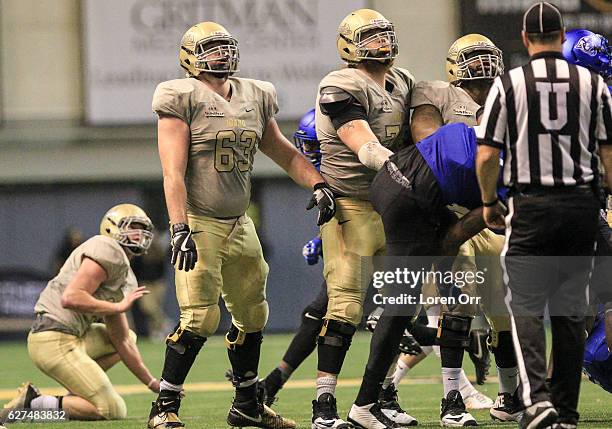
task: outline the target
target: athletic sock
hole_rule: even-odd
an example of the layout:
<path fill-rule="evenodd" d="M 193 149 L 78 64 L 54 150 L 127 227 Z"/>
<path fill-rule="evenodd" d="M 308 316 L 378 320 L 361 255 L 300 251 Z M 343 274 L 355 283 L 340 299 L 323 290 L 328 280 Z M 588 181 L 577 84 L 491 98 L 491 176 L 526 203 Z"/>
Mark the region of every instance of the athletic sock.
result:
<path fill-rule="evenodd" d="M 513 394 L 516 390 L 518 386 L 518 367 L 506 368 L 501 368 L 497 368 L 499 379 L 499 393 L 508 393 Z"/>
<path fill-rule="evenodd" d="M 280 377 L 281 385 L 284 385 L 286 382 L 291 376 L 294 370 L 291 368 L 287 366 L 283 367 L 279 365 L 276 369 L 279 373 Z"/>
<path fill-rule="evenodd" d="M 184 389 L 182 384 L 178 385 L 173 384 L 163 379 L 161 379 L 160 384 L 160 390 L 166 390 L 176 392 L 180 392 Z"/>
<path fill-rule="evenodd" d="M 393 377 L 392 381 L 395 386 L 398 386 L 402 379 L 407 374 L 410 369 L 411 368 L 407 365 L 400 359 L 397 363 L 395 371 Z"/>
<path fill-rule="evenodd" d="M 60 409 L 60 400 L 61 396 L 43 395 L 33 399 L 30 404 L 29 408 L 34 409 Z"/>
<path fill-rule="evenodd" d="M 461 368 L 450 368 L 442 367 L 442 371 L 444 391 L 444 397 L 446 397 L 450 391 L 455 390 L 460 390 L 460 382 Z"/>
<path fill-rule="evenodd" d="M 332 375 L 325 376 L 316 378 L 316 389 L 317 393 L 316 396 L 318 400 L 322 394 L 328 393 L 335 397 L 335 390 L 337 383 L 337 377 Z"/>

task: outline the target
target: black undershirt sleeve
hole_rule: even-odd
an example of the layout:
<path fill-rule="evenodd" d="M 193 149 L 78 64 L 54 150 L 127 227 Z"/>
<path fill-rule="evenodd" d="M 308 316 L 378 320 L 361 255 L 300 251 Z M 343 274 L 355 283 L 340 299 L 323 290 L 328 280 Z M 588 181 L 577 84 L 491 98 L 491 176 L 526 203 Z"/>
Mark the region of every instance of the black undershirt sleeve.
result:
<path fill-rule="evenodd" d="M 339 129 L 343 125 L 354 120 L 369 120 L 364 107 L 359 102 L 357 99 L 347 92 L 340 88 L 334 87 L 326 87 L 321 90 L 321 96 L 319 102 L 321 112 L 330 118 L 335 129 Z"/>

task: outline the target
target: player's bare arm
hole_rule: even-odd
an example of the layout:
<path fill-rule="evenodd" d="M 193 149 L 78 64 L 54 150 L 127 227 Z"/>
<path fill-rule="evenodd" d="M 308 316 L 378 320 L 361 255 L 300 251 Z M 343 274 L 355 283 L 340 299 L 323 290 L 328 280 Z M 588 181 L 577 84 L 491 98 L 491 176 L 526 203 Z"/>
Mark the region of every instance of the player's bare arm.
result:
<path fill-rule="evenodd" d="M 483 207 L 469 211 L 469 212 L 450 227 L 445 235 L 442 243 L 442 247 L 446 256 L 453 256 L 457 255 L 459 249 L 462 244 L 481 231 L 486 227 L 483 216 Z"/>
<path fill-rule="evenodd" d="M 184 178 L 187 164 L 189 143 L 190 141 L 190 130 L 188 125 L 182 120 L 178 118 L 170 116 L 161 116 L 158 121 L 158 148 L 162 167 L 164 191 L 169 218 L 171 224 L 183 223 L 187 223 L 186 206 L 186 190 Z"/>
<path fill-rule="evenodd" d="M 296 147 L 287 140 L 281 132 L 275 119 L 273 118 L 269 120 L 265 130 L 259 147 L 262 152 L 287 172 L 290 177 L 299 185 L 305 188 L 313 189 L 314 185 L 318 183 L 324 182 L 324 179 L 308 160 L 298 151 Z"/>
<path fill-rule="evenodd" d="M 411 120 L 411 133 L 414 142 L 418 142 L 434 133 L 436 130 L 444 124 L 443 118 L 438 108 L 430 104 L 426 104 L 417 107 L 414 109 Z"/>
<path fill-rule="evenodd" d="M 604 170 L 605 181 L 606 186 L 607 184 L 608 189 L 612 190 L 612 145 L 600 145 L 600 155 L 605 171 Z"/>
<path fill-rule="evenodd" d="M 344 144 L 351 149 L 354 153 L 358 155 L 360 161 L 367 167 L 378 171 L 393 152 L 381 145 L 376 136 L 372 131 L 367 121 L 360 119 L 347 122 L 337 129 L 338 136 Z"/>
<path fill-rule="evenodd" d="M 497 184 L 499 175 L 500 161 L 500 149 L 485 145 L 479 145 L 476 161 L 476 170 L 482 198 L 484 220 L 489 227 L 496 228 L 505 228 L 504 218 L 505 213 L 504 206 L 498 201 L 497 192 Z"/>
<path fill-rule="evenodd" d="M 122 360 L 130 371 L 144 384 L 153 392 L 159 393 L 159 381 L 153 377 L 143 361 L 137 346 L 131 339 L 129 335 L 129 328 L 127 318 L 124 313 L 105 316 L 105 322 L 110 340 Z"/>
<path fill-rule="evenodd" d="M 135 300 L 148 293 L 145 287 L 140 287 L 136 289 L 127 296 L 121 302 L 115 303 L 109 302 L 97 299 L 93 295 L 98 288 L 107 278 L 107 274 L 103 267 L 93 260 L 85 257 L 75 276 L 65 289 L 61 299 L 61 305 L 65 308 L 84 313 L 92 313 L 102 315 L 108 315 L 120 313 L 127 311 Z"/>

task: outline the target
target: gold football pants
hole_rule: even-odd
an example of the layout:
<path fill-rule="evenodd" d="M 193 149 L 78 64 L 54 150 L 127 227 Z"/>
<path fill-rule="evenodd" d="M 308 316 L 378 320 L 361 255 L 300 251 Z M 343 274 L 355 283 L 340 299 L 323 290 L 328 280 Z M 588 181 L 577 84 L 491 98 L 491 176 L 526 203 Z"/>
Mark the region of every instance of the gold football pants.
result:
<path fill-rule="evenodd" d="M 321 227 L 321 236 L 323 244 L 324 274 L 327 283 L 328 295 L 328 308 L 325 318 L 336 320 L 356 325 L 360 323 L 363 311 L 363 303 L 373 268 L 371 262 L 366 262 L 364 257 L 384 254 L 385 246 L 385 236 L 382 221 L 379 214 L 375 212 L 370 202 L 351 198 L 337 198 L 336 202 L 337 206 L 335 217 Z"/>
<path fill-rule="evenodd" d="M 102 416 L 108 419 L 124 419 L 127 415 L 127 410 L 124 400 L 115 390 L 105 371 L 97 364 L 95 360 L 107 355 L 117 353 L 110 340 L 105 325 L 101 323 L 93 323 L 82 338 L 65 333 L 54 331 L 46 331 L 29 334 L 27 341 L 29 356 L 38 368 L 66 388 L 70 393 L 85 399 L 94 405 Z M 130 338 L 136 343 L 136 334 L 130 330 Z"/>
<path fill-rule="evenodd" d="M 198 254 L 198 260 L 194 269 L 188 272 L 175 270 L 176 293 L 180 309 L 180 327 L 204 337 L 214 334 L 217 329 L 220 317 L 218 302 L 221 296 L 232 317 L 232 323 L 241 331 L 248 333 L 260 331 L 265 327 L 268 315 L 268 306 L 265 294 L 268 266 L 263 257 L 261 246 L 252 221 L 246 214 L 235 220 L 227 221 L 204 216 L 189 215 L 189 224 L 192 231 Z"/>

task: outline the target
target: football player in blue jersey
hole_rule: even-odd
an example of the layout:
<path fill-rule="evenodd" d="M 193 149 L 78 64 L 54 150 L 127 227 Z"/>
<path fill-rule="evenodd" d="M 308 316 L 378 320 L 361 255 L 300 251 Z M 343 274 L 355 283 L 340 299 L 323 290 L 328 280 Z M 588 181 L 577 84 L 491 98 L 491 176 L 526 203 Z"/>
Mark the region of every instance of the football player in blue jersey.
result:
<path fill-rule="evenodd" d="M 381 214 L 387 241 L 387 256 L 403 256 L 402 261 L 403 266 L 414 272 L 427 271 L 433 262 L 439 264 L 439 258 L 433 255 L 455 256 L 461 244 L 486 227 L 481 217 L 482 205 L 475 169 L 476 139 L 474 129 L 462 123 L 444 125 L 429 137 L 392 155 L 377 175 L 370 190 L 370 197 L 376 211 Z M 349 414 L 348 422 L 365 427 L 379 427 L 366 412 L 378 399 L 386 368 L 392 363 L 393 355 L 388 351 L 397 349 L 406 327 L 412 328 L 412 315 L 409 308 L 416 309 L 421 285 L 415 284 L 408 288 L 389 287 L 386 292 L 394 297 L 409 294 L 417 298 L 415 302 L 403 300 L 400 305 L 394 305 L 389 299 L 373 335 L 368 362 L 359 394 Z M 476 423 L 467 412 L 457 413 L 456 426 L 468 426 Z M 466 215 L 459 219 L 445 206 L 457 204 L 470 210 Z M 499 188 L 500 199 L 505 196 L 505 189 Z"/>
<path fill-rule="evenodd" d="M 595 262 L 591 280 L 591 288 L 592 300 L 600 304 L 592 321 L 588 337 L 586 341 L 583 367 L 590 380 L 599 385 L 609 392 L 612 392 L 612 356 L 609 349 L 612 344 L 612 293 L 609 286 L 612 276 L 612 265 L 609 260 L 612 255 L 612 197 L 608 194 L 608 214 L 602 209 L 600 218 Z M 566 39 L 563 45 L 563 55 L 568 62 L 582 66 L 601 75 L 606 80 L 612 79 L 612 49 L 607 39 L 603 36 L 584 29 L 574 29 L 566 33 Z M 612 93 L 612 86 L 609 87 Z"/>

